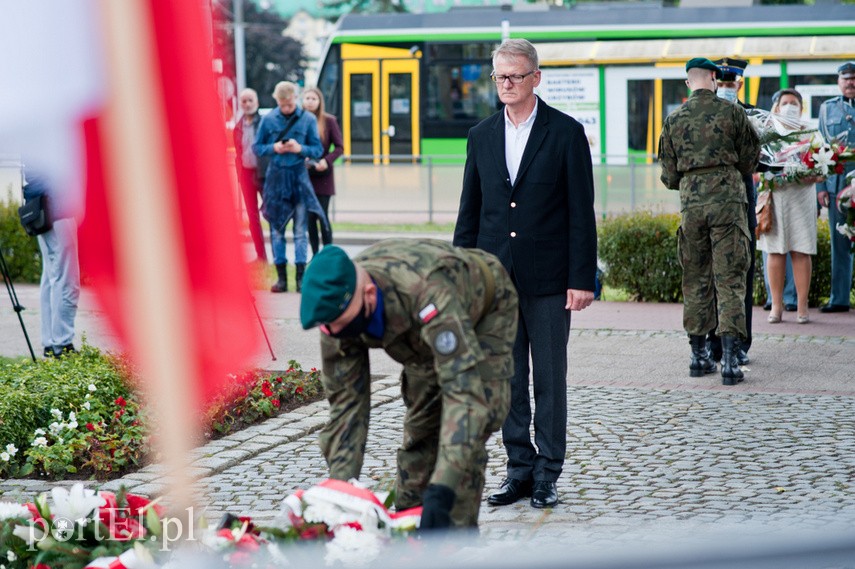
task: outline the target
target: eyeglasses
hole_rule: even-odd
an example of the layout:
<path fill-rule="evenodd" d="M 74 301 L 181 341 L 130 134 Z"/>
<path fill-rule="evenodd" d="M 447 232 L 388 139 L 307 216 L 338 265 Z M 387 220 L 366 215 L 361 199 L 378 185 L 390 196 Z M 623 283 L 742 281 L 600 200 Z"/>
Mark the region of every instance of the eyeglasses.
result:
<path fill-rule="evenodd" d="M 518 74 L 512 75 L 496 75 L 494 71 L 490 76 L 494 83 L 501 84 L 508 80 L 513 84 L 519 84 L 523 82 L 526 77 L 535 73 L 537 71 L 535 70 L 522 75 Z"/>

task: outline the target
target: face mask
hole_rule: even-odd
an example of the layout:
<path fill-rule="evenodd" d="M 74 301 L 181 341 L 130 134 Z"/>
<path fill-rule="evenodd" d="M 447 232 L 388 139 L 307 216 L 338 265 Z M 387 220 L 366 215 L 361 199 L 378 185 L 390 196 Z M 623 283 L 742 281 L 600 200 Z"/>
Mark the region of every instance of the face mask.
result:
<path fill-rule="evenodd" d="M 785 105 L 781 105 L 780 109 L 782 114 L 790 118 L 799 118 L 801 115 L 801 110 L 799 106 L 795 104 L 787 104 Z"/>
<path fill-rule="evenodd" d="M 330 336 L 338 339 L 345 338 L 352 338 L 358 336 L 366 331 L 371 320 L 371 315 L 367 316 L 365 315 L 364 310 L 360 310 L 358 314 L 342 329 L 339 332 L 335 333 L 330 332 Z"/>
<path fill-rule="evenodd" d="M 732 103 L 735 103 L 737 100 L 737 91 L 735 88 L 723 87 L 719 87 L 716 93 L 718 97 L 719 97 Z"/>

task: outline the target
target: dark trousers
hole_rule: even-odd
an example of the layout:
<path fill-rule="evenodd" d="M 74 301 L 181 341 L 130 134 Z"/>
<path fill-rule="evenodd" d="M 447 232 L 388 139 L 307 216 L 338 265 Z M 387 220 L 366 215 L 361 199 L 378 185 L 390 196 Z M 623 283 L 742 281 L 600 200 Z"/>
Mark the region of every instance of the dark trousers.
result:
<path fill-rule="evenodd" d="M 244 168 L 241 166 L 238 171 L 239 173 L 239 182 L 249 222 L 249 229 L 258 259 L 266 261 L 267 257 L 264 243 L 264 239 L 261 227 L 258 200 L 258 196 L 262 193 L 263 183 L 258 180 L 256 174 L 256 169 L 250 168 Z"/>
<path fill-rule="evenodd" d="M 513 351 L 514 373 L 511 384 L 511 404 L 509 413 L 502 427 L 502 438 L 508 457 L 507 472 L 508 478 L 555 482 L 561 474 L 566 450 L 567 396 L 567 349 L 571 319 L 570 310 L 565 310 L 566 294 L 543 296 L 529 296 L 520 294 L 520 317 Z M 531 370 L 534 400 L 534 446 L 531 437 L 532 411 L 529 388 L 529 374 Z"/>
<path fill-rule="evenodd" d="M 325 225 L 318 215 L 310 212 L 308 224 L 308 236 L 311 248 L 314 256 L 319 251 L 318 227 L 320 226 L 321 239 L 324 246 L 332 243 L 332 233 L 331 224 Z M 332 195 L 317 195 L 318 200 L 328 221 L 329 219 L 328 210 Z"/>

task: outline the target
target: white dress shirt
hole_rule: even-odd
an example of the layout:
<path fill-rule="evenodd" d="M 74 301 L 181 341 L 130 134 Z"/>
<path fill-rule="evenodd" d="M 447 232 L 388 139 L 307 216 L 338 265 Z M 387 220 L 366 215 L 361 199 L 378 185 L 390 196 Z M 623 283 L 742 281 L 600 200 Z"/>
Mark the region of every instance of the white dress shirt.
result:
<path fill-rule="evenodd" d="M 518 173 L 523 153 L 530 135 L 532 126 L 537 113 L 537 102 L 532 112 L 527 119 L 520 123 L 518 127 L 514 125 L 509 117 L 507 108 L 506 106 L 504 111 L 505 123 L 505 155 L 507 168 L 510 176 L 510 184 L 514 184 Z"/>

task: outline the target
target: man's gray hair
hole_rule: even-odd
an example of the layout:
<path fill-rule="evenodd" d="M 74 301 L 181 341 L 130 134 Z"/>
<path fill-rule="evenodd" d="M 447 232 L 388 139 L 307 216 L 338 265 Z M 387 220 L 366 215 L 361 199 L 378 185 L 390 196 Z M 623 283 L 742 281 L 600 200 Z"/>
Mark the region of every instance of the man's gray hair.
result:
<path fill-rule="evenodd" d="M 499 55 L 515 58 L 521 57 L 527 59 L 532 65 L 534 70 L 539 69 L 539 60 L 537 52 L 535 48 L 528 40 L 522 39 L 508 39 L 498 46 L 492 53 L 492 59 L 494 67 L 496 59 Z"/>
<path fill-rule="evenodd" d="M 288 81 L 281 81 L 276 84 L 272 95 L 277 101 L 282 100 L 286 100 L 296 96 L 298 89 L 297 85 Z"/>

